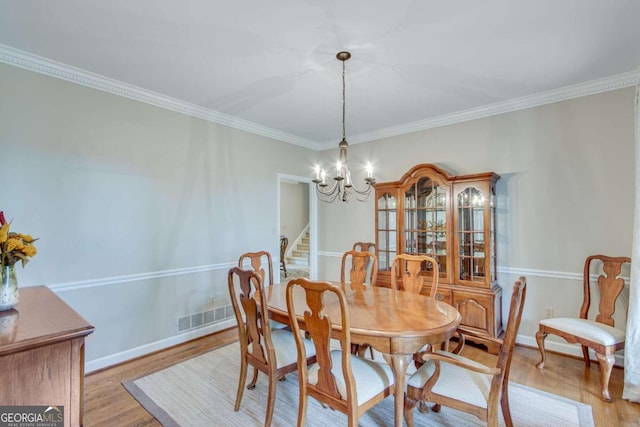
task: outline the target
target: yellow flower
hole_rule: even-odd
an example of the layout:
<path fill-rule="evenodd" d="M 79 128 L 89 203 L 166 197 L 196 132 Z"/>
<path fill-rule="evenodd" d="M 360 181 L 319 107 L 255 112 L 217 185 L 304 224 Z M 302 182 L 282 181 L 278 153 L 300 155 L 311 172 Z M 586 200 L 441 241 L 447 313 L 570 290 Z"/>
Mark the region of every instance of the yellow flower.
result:
<path fill-rule="evenodd" d="M 32 257 L 36 255 L 37 253 L 37 249 L 32 245 L 25 245 L 22 251 L 27 257 Z"/>
<path fill-rule="evenodd" d="M 7 241 L 9 229 L 10 224 L 9 223 L 2 225 L 2 227 L 0 229 L 0 243 L 3 243 Z"/>
<path fill-rule="evenodd" d="M 6 252 L 11 252 L 16 249 L 21 249 L 20 246 L 23 246 L 22 242 L 19 240 L 15 238 L 10 238 L 6 240 Z"/>
<path fill-rule="evenodd" d="M 25 243 L 29 244 L 34 242 L 34 241 L 38 239 L 34 239 L 31 235 L 26 234 L 28 235 L 22 235 L 22 239 L 24 242 Z"/>

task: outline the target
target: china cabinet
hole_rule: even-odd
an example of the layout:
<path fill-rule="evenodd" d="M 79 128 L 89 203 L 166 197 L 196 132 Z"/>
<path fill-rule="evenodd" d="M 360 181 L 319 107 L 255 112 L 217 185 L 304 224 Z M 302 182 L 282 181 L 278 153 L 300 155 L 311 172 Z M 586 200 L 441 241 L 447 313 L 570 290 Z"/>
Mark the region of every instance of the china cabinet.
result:
<path fill-rule="evenodd" d="M 436 259 L 439 269 L 439 281 L 437 298 L 453 305 L 462 315 L 460 329 L 473 331 L 492 338 L 499 337 L 502 333 L 501 297 L 502 291 L 496 280 L 496 268 L 495 185 L 500 176 L 492 172 L 453 177 L 437 166 L 430 164 L 420 164 L 407 171 L 399 181 L 375 184 L 376 250 L 379 260 L 378 285 L 390 286 L 391 263 L 396 254 L 428 255 Z M 473 340 L 486 345 L 491 352 L 497 352 L 497 345 L 489 340 Z M 421 275 L 430 276 L 433 272 L 433 266 L 426 262 L 422 267 Z M 425 288 L 422 293 L 427 293 L 429 289 Z"/>

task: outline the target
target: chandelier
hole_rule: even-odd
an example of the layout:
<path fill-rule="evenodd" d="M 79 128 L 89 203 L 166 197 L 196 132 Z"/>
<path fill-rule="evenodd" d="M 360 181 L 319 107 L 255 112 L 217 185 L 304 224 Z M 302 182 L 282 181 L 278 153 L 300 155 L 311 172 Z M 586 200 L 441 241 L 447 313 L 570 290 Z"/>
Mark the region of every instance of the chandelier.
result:
<path fill-rule="evenodd" d="M 325 170 L 321 169 L 319 165 L 315 165 L 315 178 L 311 181 L 316 184 L 316 193 L 318 198 L 322 201 L 330 203 L 336 200 L 347 202 L 352 195 L 359 201 L 365 201 L 369 198 L 372 191 L 372 186 L 376 181 L 373 175 L 373 168 L 369 161 L 366 166 L 367 176 L 365 179 L 365 188 L 359 189 L 353 184 L 348 164 L 348 144 L 346 140 L 345 111 L 345 63 L 352 55 L 348 52 L 344 51 L 337 53 L 336 58 L 342 62 L 342 139 L 338 146 L 339 150 L 339 159 L 336 164 L 336 176 L 332 177 L 334 181 L 332 185 L 327 184 L 327 174 Z"/>

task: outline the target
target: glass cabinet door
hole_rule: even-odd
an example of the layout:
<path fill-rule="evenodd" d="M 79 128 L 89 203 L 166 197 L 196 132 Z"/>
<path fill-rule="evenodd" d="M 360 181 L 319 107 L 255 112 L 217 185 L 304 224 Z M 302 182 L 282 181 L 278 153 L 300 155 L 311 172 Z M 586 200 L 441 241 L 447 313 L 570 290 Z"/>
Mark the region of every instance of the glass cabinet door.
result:
<path fill-rule="evenodd" d="M 445 277 L 447 273 L 447 190 L 428 177 L 423 177 L 404 192 L 404 234 L 403 239 L 404 253 L 414 255 L 429 255 L 437 260 L 441 277 Z M 433 267 L 428 263 L 421 267 L 427 272 L 432 271 Z"/>
<path fill-rule="evenodd" d="M 494 236 L 485 236 L 485 205 L 489 203 L 484 192 L 474 187 L 468 187 L 457 194 L 458 220 L 458 239 L 459 279 L 467 281 L 486 283 L 487 266 L 486 262 L 487 250 Z"/>
<path fill-rule="evenodd" d="M 377 228 L 376 233 L 378 256 L 378 267 L 380 271 L 388 271 L 391 267 L 391 261 L 395 258 L 397 251 L 396 243 L 397 241 L 397 223 L 396 219 L 397 209 L 396 197 L 389 193 L 385 193 L 377 198 Z"/>

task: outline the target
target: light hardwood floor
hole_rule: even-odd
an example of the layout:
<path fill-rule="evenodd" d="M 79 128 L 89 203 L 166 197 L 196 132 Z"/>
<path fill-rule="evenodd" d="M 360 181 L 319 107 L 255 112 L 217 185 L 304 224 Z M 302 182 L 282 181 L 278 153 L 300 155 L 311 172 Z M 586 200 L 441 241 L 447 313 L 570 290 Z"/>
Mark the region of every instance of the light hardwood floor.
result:
<path fill-rule="evenodd" d="M 143 376 L 236 340 L 238 335 L 235 329 L 231 329 L 208 336 L 94 373 L 87 375 L 85 379 L 85 400 L 84 425 L 88 427 L 99 426 L 160 426 L 160 424 L 137 403 L 122 386 L 123 381 Z M 599 397 L 599 373 L 597 363 L 592 363 L 591 369 L 586 369 L 582 360 L 548 353 L 546 367 L 542 372 L 533 366 L 539 361 L 539 352 L 535 349 L 516 346 L 511 368 L 511 381 L 526 385 L 592 405 L 595 425 L 611 427 L 621 426 L 640 426 L 640 404 L 629 402 L 621 399 L 623 384 L 623 369 L 615 368 L 611 378 L 610 387 L 613 403 L 605 403 Z M 493 363 L 495 357 L 475 347 L 467 346 L 463 351 L 464 355 L 484 363 Z"/>

